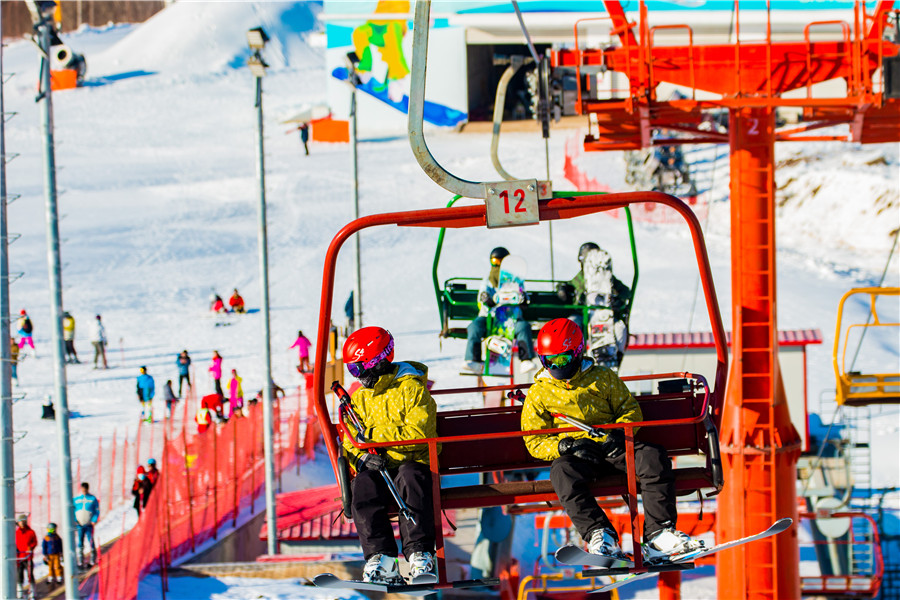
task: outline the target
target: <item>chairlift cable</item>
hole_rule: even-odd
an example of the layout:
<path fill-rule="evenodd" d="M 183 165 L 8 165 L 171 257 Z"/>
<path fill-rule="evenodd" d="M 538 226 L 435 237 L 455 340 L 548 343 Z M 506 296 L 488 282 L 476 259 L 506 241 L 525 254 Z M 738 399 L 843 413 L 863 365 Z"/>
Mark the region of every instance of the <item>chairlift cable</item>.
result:
<path fill-rule="evenodd" d="M 877 287 L 883 287 L 889 267 L 898 244 L 898 238 L 900 238 L 900 227 L 895 231 L 894 240 L 885 265 L 881 278 Z M 864 337 L 868 327 L 864 327 L 861 333 L 849 370 L 852 370 L 858 357 Z M 871 323 L 872 315 L 874 307 L 870 304 L 866 325 L 867 326 Z"/>

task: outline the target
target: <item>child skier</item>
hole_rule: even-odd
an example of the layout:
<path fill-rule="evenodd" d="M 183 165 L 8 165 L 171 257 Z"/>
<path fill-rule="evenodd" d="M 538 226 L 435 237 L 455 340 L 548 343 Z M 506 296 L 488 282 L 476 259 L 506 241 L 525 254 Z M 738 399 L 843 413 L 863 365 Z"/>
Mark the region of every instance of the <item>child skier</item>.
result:
<path fill-rule="evenodd" d="M 152 488 L 152 484 L 146 474 L 143 466 L 138 466 L 136 476 L 133 482 L 132 489 L 132 493 L 134 497 L 133 507 L 136 511 L 139 518 L 144 507 L 145 509 Z"/>
<path fill-rule="evenodd" d="M 146 366 L 140 366 L 140 374 L 137 379 L 137 383 L 136 390 L 138 398 L 141 403 L 141 418 L 146 421 L 152 423 L 152 402 L 155 392 L 155 386 L 153 377 L 148 374 Z"/>
<path fill-rule="evenodd" d="M 220 401 L 225 398 L 221 384 L 222 370 L 221 362 L 222 364 L 222 358 L 217 351 L 214 351 L 211 361 L 211 364 L 208 370 L 214 380 L 215 390 L 220 397 Z"/>
<path fill-rule="evenodd" d="M 541 329 L 537 341 L 537 353 L 544 368 L 536 375 L 534 384 L 528 391 L 521 414 L 522 431 L 561 428 L 569 425 L 552 415 L 561 414 L 591 425 L 642 421 L 641 409 L 622 381 L 612 370 L 595 364 L 583 355 L 585 345 L 581 330 L 569 319 L 558 318 L 550 321 Z M 561 504 L 593 554 L 624 559 L 616 531 L 590 491 L 590 482 L 607 473 L 626 470 L 625 439 L 622 429 L 607 429 L 605 437 L 594 439 L 584 432 L 528 435 L 524 438 L 527 449 L 536 458 L 552 462 L 550 477 Z M 635 472 L 640 481 L 645 516 L 644 537 L 644 553 L 647 560 L 663 560 L 704 546 L 675 528 L 677 519 L 673 470 L 665 448 L 651 443 L 635 441 Z"/>
<path fill-rule="evenodd" d="M 157 461 L 152 457 L 147 460 L 147 466 L 145 470 L 145 474 L 150 482 L 151 486 L 155 486 L 160 476 L 160 472 L 157 467 Z"/>
<path fill-rule="evenodd" d="M 63 576 L 61 564 L 62 544 L 62 540 L 56 532 L 56 524 L 51 522 L 47 526 L 47 533 L 42 541 L 43 562 L 49 567 L 48 583 L 63 583 Z"/>
<path fill-rule="evenodd" d="M 33 340 L 33 324 L 26 310 L 22 308 L 18 322 L 18 333 L 20 337 L 19 344 L 20 350 L 27 346 L 31 348 L 34 358 L 37 358 L 37 355 Z"/>
<path fill-rule="evenodd" d="M 163 390 L 164 399 L 166 407 L 166 418 L 171 418 L 172 414 L 172 407 L 178 400 L 174 393 L 171 380 L 167 380 Z"/>
<path fill-rule="evenodd" d="M 229 383 L 229 409 L 227 419 L 231 418 L 235 415 L 239 417 L 242 416 L 243 399 L 242 380 L 238 375 L 235 369 L 232 369 L 231 374 L 231 379 Z"/>
<path fill-rule="evenodd" d="M 410 578 L 432 573 L 434 568 L 434 521 L 432 505 L 432 479 L 428 464 L 428 449 L 423 445 L 392 447 L 383 453 L 373 454 L 358 449 L 345 437 L 343 447 L 357 474 L 352 482 L 352 513 L 366 561 L 363 581 L 390 585 L 405 583 L 398 570 L 397 547 L 387 509 L 395 504 L 380 472 L 386 469 L 415 518 L 415 524 L 401 516 L 399 525 L 403 552 L 410 564 Z M 436 405 L 427 388 L 427 366 L 414 362 L 394 362 L 394 340 L 389 332 L 379 327 L 365 327 L 350 335 L 343 346 L 343 360 L 349 371 L 363 385 L 352 395 L 352 406 L 365 429 L 364 435 L 369 441 L 379 442 L 436 437 Z M 353 436 L 357 432 L 348 424 Z"/>
<path fill-rule="evenodd" d="M 304 336 L 302 330 L 297 332 L 299 333 L 297 338 L 290 348 L 298 348 L 298 371 L 302 373 L 309 372 L 309 350 L 311 346 L 310 340 Z"/>

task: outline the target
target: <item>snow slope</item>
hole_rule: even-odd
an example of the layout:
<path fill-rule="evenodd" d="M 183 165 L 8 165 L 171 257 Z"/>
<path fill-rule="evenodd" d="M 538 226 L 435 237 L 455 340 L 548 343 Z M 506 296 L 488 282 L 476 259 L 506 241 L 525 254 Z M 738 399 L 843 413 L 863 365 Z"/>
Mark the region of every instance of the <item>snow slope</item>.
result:
<path fill-rule="evenodd" d="M 348 150 L 344 145 L 313 144 L 311 156 L 304 158 L 297 134 L 279 122 L 300 106 L 324 101 L 326 76 L 320 54 L 303 43 L 318 8 L 295 3 L 178 2 L 143 25 L 80 30 L 67 38 L 73 48 L 87 52 L 89 86 L 54 95 L 60 204 L 65 307 L 78 319 L 77 345 L 83 359 L 89 358 L 85 327 L 96 312 L 103 314 L 110 340 L 112 370 L 97 372 L 82 364 L 67 368 L 73 452 L 87 461 L 96 450 L 98 436 L 137 422 L 134 382 L 138 366 L 146 364 L 159 385 L 175 375 L 175 354 L 186 347 L 194 357 L 201 394 L 212 388 L 204 370 L 213 349 L 225 356 L 224 370 L 237 368 L 248 391 L 261 385 L 261 322 L 256 314 L 217 328 L 205 311 L 211 288 L 224 295 L 237 286 L 251 307 L 259 307 L 256 219 L 255 126 L 252 77 L 243 65 L 246 57 L 245 29 L 262 23 L 275 41 L 265 52 L 273 67 L 264 81 L 274 378 L 282 387 L 298 384 L 294 354 L 287 349 L 299 329 L 314 338 L 324 252 L 333 235 L 352 217 Z M 814 202 L 788 203 L 779 211 L 778 310 L 780 328 L 820 327 L 826 340 L 809 351 L 810 404 L 834 386 L 829 355 L 837 301 L 849 287 L 878 282 L 890 244 L 887 234 L 898 224 L 896 147 L 813 146 L 791 146 L 804 159 L 779 171 L 779 179 L 794 168 L 794 182 L 779 185 L 798 196 L 826 179 Z M 7 149 L 21 155 L 7 166 L 9 191 L 23 196 L 9 208 L 10 230 L 23 235 L 11 248 L 11 270 L 26 274 L 11 287 L 12 310 L 27 307 L 35 323 L 39 357 L 19 365 L 21 400 L 14 405 L 15 429 L 29 432 L 16 446 L 16 465 L 42 464 L 56 455 L 54 425 L 39 419 L 41 401 L 53 388 L 49 341 L 49 308 L 38 105 L 34 103 L 37 57 L 33 45 L 19 41 L 4 49 L 5 70 L 18 73 L 5 87 L 7 110 L 19 113 L 7 125 Z M 458 373 L 464 349 L 463 341 L 438 341 L 439 322 L 430 277 L 436 230 L 383 228 L 362 233 L 364 320 L 388 327 L 397 337 L 397 359 L 415 358 L 426 363 L 439 388 L 472 384 Z M 690 241 L 681 226 L 638 224 L 636 232 L 642 280 L 631 323 L 634 332 L 707 330 L 702 309 L 693 307 L 696 278 Z M 364 140 L 359 147 L 361 213 L 442 207 L 450 198 L 420 171 L 403 136 Z M 528 260 L 530 277 L 548 278 L 547 225 L 510 230 L 449 231 L 438 276 L 483 276 L 489 249 L 501 244 Z M 619 278 L 630 278 L 627 235 L 623 222 L 604 216 L 553 225 L 556 277 L 575 274 L 577 246 L 592 238 L 611 251 Z M 466 179 L 492 180 L 488 134 L 430 134 L 431 152 L 451 171 Z M 724 320 L 730 322 L 730 249 L 726 177 L 719 175 L 707 226 L 707 240 Z M 876 486 L 900 485 L 898 417 L 892 408 L 876 419 L 875 451 L 887 459 L 876 463 Z M 537 134 L 504 134 L 500 156 L 510 171 L 542 175 L 545 163 Z M 597 167 L 590 174 L 618 189 L 625 165 L 617 152 L 584 159 Z M 339 324 L 353 277 L 350 247 L 339 258 L 333 315 Z M 549 145 L 555 190 L 572 189 L 562 177 L 563 146 L 568 132 L 555 133 Z M 896 339 L 875 336 L 871 342 L 897 364 Z M 888 197 L 868 193 L 860 182 L 861 170 Z M 885 284 L 899 285 L 896 257 Z"/>

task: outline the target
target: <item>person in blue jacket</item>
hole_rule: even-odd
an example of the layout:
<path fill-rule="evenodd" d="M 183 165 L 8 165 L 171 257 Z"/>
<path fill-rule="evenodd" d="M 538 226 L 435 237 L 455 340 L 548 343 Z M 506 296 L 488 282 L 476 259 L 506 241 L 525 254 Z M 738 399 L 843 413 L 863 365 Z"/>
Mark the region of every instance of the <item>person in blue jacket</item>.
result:
<path fill-rule="evenodd" d="M 182 398 L 182 386 L 184 382 L 187 382 L 188 389 L 192 388 L 189 369 L 190 371 L 191 359 L 187 350 L 183 350 L 176 359 L 176 364 L 178 369 L 179 379 L 178 398 Z"/>
<path fill-rule="evenodd" d="M 136 389 L 137 395 L 142 407 L 141 418 L 152 423 L 152 402 L 155 392 L 155 385 L 153 377 L 148 374 L 146 366 L 140 366 L 140 374 L 137 379 L 137 385 Z"/>
<path fill-rule="evenodd" d="M 88 565 L 96 564 L 96 546 L 94 540 L 94 525 L 98 522 L 100 512 L 98 499 L 89 492 L 89 483 L 82 481 L 81 486 L 82 493 L 73 500 L 78 538 L 78 561 L 80 566 L 86 566 L 84 551 L 85 539 L 86 537 L 91 550 L 90 559 Z"/>

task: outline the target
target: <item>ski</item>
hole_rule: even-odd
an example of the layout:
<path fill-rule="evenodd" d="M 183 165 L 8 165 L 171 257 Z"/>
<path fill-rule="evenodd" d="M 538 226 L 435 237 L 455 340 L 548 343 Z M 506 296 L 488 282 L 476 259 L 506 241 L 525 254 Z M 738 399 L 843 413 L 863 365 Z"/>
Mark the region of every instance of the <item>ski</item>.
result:
<path fill-rule="evenodd" d="M 365 582 L 357 580 L 344 580 L 332 574 L 326 573 L 314 576 L 313 583 L 318 587 L 335 589 L 354 589 L 364 591 L 370 591 L 402 594 L 414 596 L 424 596 L 434 593 L 434 586 L 437 582 L 437 578 L 432 574 L 419 575 L 409 584 L 391 585 Z"/>
<path fill-rule="evenodd" d="M 777 521 L 768 528 L 760 533 L 684 554 L 672 560 L 657 566 L 676 565 L 693 561 L 703 557 L 779 534 L 789 529 L 793 522 L 791 518 L 784 518 Z M 610 591 L 629 583 L 657 575 L 656 571 L 632 574 L 612 583 L 595 590 L 591 593 Z M 594 576 L 611 575 L 608 569 L 592 569 L 583 571 L 582 576 Z"/>

